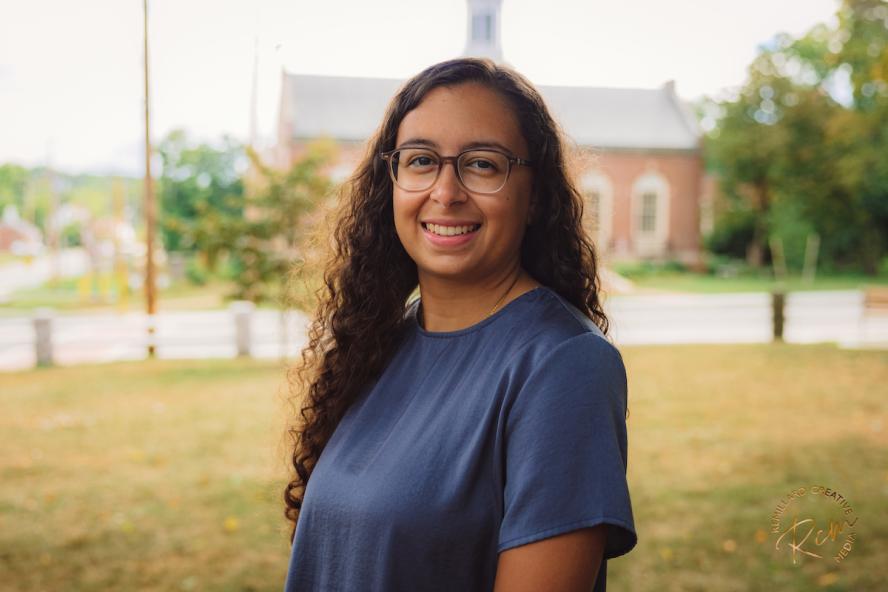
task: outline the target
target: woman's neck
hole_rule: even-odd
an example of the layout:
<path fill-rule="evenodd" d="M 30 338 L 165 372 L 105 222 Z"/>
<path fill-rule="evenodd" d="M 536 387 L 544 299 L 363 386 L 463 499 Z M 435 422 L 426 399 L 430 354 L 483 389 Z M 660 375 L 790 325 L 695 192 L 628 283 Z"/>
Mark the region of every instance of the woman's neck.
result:
<path fill-rule="evenodd" d="M 439 332 L 456 331 L 473 325 L 488 317 L 494 312 L 502 309 L 512 300 L 541 284 L 519 267 L 481 284 L 457 284 L 438 277 L 420 276 L 421 314 L 420 324 L 426 331 Z"/>

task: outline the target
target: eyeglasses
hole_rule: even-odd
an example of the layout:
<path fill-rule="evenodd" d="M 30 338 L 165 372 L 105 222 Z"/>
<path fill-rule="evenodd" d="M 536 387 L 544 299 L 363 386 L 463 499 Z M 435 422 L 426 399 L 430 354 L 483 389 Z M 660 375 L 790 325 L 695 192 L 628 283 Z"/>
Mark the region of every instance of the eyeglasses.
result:
<path fill-rule="evenodd" d="M 491 194 L 500 191 L 505 185 L 508 179 L 513 165 L 531 166 L 531 162 L 494 148 L 465 150 L 454 156 L 443 157 L 433 150 L 425 147 L 409 147 L 396 149 L 381 153 L 380 157 L 387 162 L 391 178 L 398 187 L 406 191 L 423 191 L 432 187 L 436 181 L 444 164 L 449 161 L 453 163 L 460 183 L 468 191 L 481 194 Z"/>

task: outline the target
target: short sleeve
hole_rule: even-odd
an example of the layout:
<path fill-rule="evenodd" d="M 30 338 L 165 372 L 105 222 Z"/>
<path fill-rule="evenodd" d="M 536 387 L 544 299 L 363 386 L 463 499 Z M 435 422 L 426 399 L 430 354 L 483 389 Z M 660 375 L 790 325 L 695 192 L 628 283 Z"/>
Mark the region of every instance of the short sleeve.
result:
<path fill-rule="evenodd" d="M 505 410 L 503 516 L 499 533 L 497 552 L 603 522 L 609 525 L 603 559 L 609 559 L 628 553 L 637 542 L 626 475 L 627 461 L 627 428 L 626 424 L 627 392 L 626 371 L 619 351 L 605 339 L 591 331 L 565 340 L 538 362 Z"/>

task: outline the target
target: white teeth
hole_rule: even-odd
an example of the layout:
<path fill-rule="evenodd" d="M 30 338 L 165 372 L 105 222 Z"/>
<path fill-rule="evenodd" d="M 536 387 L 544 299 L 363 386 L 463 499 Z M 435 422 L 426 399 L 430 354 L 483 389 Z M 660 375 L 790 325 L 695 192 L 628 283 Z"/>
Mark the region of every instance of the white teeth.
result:
<path fill-rule="evenodd" d="M 435 234 L 443 236 L 453 236 L 467 233 L 478 229 L 481 225 L 461 226 L 445 226 L 428 223 L 426 226 L 429 230 Z"/>

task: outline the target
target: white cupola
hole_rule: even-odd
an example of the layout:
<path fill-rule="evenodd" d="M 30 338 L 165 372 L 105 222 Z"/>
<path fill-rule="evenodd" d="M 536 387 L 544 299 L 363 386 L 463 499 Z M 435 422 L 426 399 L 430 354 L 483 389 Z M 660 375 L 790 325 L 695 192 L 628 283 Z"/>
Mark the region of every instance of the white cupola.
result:
<path fill-rule="evenodd" d="M 498 62 L 503 60 L 501 45 L 501 8 L 502 0 L 468 0 L 467 23 L 467 41 L 463 56 L 480 57 L 486 57 Z"/>

